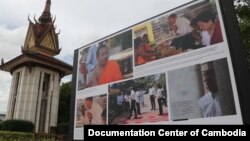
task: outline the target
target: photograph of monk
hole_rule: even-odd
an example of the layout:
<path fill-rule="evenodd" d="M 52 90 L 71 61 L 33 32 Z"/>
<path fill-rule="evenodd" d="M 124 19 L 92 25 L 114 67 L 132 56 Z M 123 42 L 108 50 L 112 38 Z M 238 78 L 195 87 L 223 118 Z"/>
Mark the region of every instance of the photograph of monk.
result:
<path fill-rule="evenodd" d="M 162 121 L 168 121 L 168 108 L 167 99 L 166 80 L 165 73 L 160 73 L 162 74 L 158 74 L 135 79 L 119 83 L 116 83 L 109 85 L 109 97 L 108 108 L 109 106 L 108 113 L 108 124 L 117 124 L 121 125 L 132 124 L 145 124 L 154 122 L 155 123 Z"/>
<path fill-rule="evenodd" d="M 77 102 L 76 115 L 75 124 L 76 128 L 79 128 L 84 126 L 85 125 L 106 125 L 107 123 L 106 118 L 107 120 L 107 94 L 103 94 L 103 95 L 91 97 L 87 97 L 83 99 L 78 99 Z"/>
<path fill-rule="evenodd" d="M 220 20 L 217 13 L 216 4 L 214 0 L 205 0 L 183 9 L 165 14 L 137 26 L 133 27 L 134 39 L 134 56 L 135 66 L 145 64 L 152 61 L 183 53 L 215 44 L 223 42 L 223 38 L 221 29 Z"/>
<path fill-rule="evenodd" d="M 89 87 L 95 86 L 125 79 L 133 77 L 133 73 L 132 42 L 132 31 L 130 30 L 100 42 L 95 43 L 88 47 L 83 49 L 79 50 L 78 79 L 78 90 L 80 90 Z"/>
<path fill-rule="evenodd" d="M 176 120 L 188 119 L 197 118 L 208 118 L 221 116 L 234 115 L 236 114 L 235 104 L 233 94 L 230 76 L 228 68 L 228 64 L 226 59 L 220 59 L 213 61 L 195 65 L 171 71 L 168 73 L 169 95 L 170 99 L 170 103 L 171 119 Z"/>

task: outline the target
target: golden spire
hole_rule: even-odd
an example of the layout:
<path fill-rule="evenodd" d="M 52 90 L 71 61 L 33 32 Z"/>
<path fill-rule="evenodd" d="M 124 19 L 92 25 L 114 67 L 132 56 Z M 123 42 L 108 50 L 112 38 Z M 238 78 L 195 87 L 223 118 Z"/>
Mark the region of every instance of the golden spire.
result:
<path fill-rule="evenodd" d="M 42 24 L 46 24 L 47 23 L 52 22 L 52 20 L 50 10 L 51 4 L 51 0 L 47 0 L 46 3 L 44 10 L 42 14 L 39 18 L 39 22 Z"/>
<path fill-rule="evenodd" d="M 46 3 L 45 7 L 44 12 L 50 13 L 51 0 L 47 0 Z"/>

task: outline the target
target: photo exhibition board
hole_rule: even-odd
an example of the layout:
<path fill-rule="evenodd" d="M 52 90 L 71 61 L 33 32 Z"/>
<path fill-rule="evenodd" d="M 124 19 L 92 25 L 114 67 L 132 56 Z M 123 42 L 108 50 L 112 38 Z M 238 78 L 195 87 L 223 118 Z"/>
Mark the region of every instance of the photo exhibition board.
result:
<path fill-rule="evenodd" d="M 84 138 L 83 131 L 85 125 L 123 125 L 164 124 L 168 125 L 187 124 L 243 124 L 242 116 L 234 71 L 230 54 L 229 46 L 219 2 L 216 0 L 198 0 L 183 4 L 164 13 L 139 23 L 106 37 L 75 50 L 74 70 L 73 79 L 73 87 L 74 91 L 73 95 L 74 107 L 72 127 L 73 137 L 74 140 L 80 140 Z"/>

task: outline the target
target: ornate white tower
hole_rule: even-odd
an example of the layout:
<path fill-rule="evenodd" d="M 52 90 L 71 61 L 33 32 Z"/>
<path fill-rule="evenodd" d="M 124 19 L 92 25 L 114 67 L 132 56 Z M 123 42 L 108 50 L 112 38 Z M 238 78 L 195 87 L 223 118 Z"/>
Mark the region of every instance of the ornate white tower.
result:
<path fill-rule="evenodd" d="M 51 133 L 57 126 L 57 121 L 59 98 L 60 79 L 64 76 L 72 73 L 72 66 L 53 57 L 54 56 L 60 53 L 59 45 L 58 40 L 58 33 L 55 32 L 54 21 L 56 20 L 52 20 L 50 10 L 51 0 L 47 0 L 45 8 L 42 14 L 37 21 L 36 18 L 34 24 L 29 18 L 29 25 L 24 45 L 22 48 L 22 54 L 8 62 L 4 63 L 0 66 L 0 69 L 12 73 L 12 80 L 10 93 L 7 112 L 6 119 L 16 119 L 27 120 L 33 122 L 35 126 L 35 132 Z"/>

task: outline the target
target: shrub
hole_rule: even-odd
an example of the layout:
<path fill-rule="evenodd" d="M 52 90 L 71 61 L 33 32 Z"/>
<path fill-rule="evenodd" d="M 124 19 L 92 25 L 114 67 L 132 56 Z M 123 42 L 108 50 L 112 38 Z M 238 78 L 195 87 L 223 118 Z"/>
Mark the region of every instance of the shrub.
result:
<path fill-rule="evenodd" d="M 0 132 L 2 128 L 2 123 L 0 123 Z"/>
<path fill-rule="evenodd" d="M 66 123 L 62 123 L 58 125 L 58 133 L 63 134 L 68 134 L 69 128 L 69 123 L 68 122 Z"/>
<path fill-rule="evenodd" d="M 52 134 L 40 133 L 35 133 L 35 140 L 42 141 L 55 141 L 57 137 L 56 134 Z"/>
<path fill-rule="evenodd" d="M 2 130 L 7 131 L 25 132 L 33 132 L 34 130 L 34 125 L 33 123 L 29 121 L 19 120 L 7 120 L 3 122 L 2 125 Z"/>
<path fill-rule="evenodd" d="M 33 141 L 34 139 L 34 134 L 32 133 L 16 132 L 4 131 L 0 131 L 0 141 L 15 141 L 13 140 L 20 141 Z"/>

